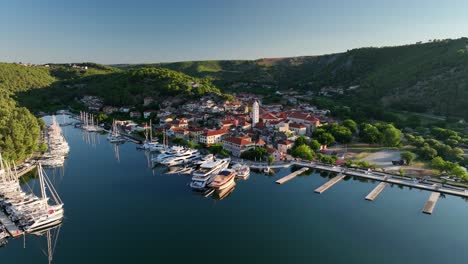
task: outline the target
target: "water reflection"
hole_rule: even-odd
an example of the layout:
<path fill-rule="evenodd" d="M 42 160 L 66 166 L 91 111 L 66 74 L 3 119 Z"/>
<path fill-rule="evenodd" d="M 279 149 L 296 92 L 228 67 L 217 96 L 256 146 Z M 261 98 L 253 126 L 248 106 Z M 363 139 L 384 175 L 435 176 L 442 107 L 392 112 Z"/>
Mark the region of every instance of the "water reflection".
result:
<path fill-rule="evenodd" d="M 236 184 L 235 181 L 232 185 L 224 189 L 218 191 L 214 191 L 213 195 L 213 199 L 218 200 L 222 200 L 228 197 L 235 189 Z"/>

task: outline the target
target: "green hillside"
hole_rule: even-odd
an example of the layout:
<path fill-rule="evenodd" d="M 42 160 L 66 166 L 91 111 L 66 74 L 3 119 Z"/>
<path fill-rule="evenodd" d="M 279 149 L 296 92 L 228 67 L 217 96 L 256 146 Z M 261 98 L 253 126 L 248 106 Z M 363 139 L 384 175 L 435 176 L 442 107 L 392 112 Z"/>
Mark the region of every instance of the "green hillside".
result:
<path fill-rule="evenodd" d="M 76 102 L 75 98 L 80 98 L 85 95 L 94 95 L 103 97 L 105 104 L 118 106 L 129 105 L 137 105 L 142 103 L 144 97 L 151 96 L 157 99 L 161 102 L 166 98 L 170 96 L 182 96 L 186 98 L 194 98 L 199 97 L 207 93 L 211 93 L 222 94 L 209 80 L 192 77 L 185 74 L 167 69 L 159 68 L 140 68 L 142 69 L 120 70 L 115 70 L 106 74 L 98 74 L 62 80 L 55 83 L 46 89 L 36 89 L 17 94 L 21 104 L 35 111 L 40 110 L 44 111 L 61 108 L 66 108 Z"/>
<path fill-rule="evenodd" d="M 301 90 L 318 92 L 322 87 L 330 86 L 344 89 L 345 95 L 339 97 L 347 102 L 359 102 L 360 104 L 379 105 L 392 109 L 434 113 L 438 114 L 468 118 L 468 108 L 464 107 L 468 102 L 468 38 L 463 38 L 454 40 L 441 40 L 402 46 L 375 48 L 365 48 L 350 50 L 344 53 L 319 56 L 312 56 L 288 58 L 263 59 L 252 61 L 207 61 L 181 62 L 145 65 L 115 65 L 120 68 L 163 67 L 186 73 L 193 76 L 209 78 L 224 91 L 240 91 L 247 90 L 267 93 L 279 89 L 286 89 L 293 88 Z M 351 86 L 360 86 L 351 92 L 345 90 Z"/>
<path fill-rule="evenodd" d="M 50 74 L 50 69 L 46 67 L 31 67 L 8 63 L 0 63 L 0 89 L 6 92 L 15 92 L 28 90 L 34 88 L 43 88 L 48 86 L 57 80 Z"/>

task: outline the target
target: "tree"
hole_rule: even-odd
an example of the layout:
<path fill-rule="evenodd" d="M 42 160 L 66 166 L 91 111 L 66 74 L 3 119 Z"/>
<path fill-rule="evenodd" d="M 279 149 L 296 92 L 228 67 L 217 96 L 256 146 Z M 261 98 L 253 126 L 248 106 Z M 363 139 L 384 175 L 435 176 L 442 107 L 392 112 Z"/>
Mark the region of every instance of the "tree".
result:
<path fill-rule="evenodd" d="M 400 145 L 401 139 L 402 134 L 400 130 L 396 128 L 392 125 L 391 124 L 387 124 L 387 126 L 383 129 L 382 134 L 382 142 L 384 146 L 389 147 L 396 147 Z"/>
<path fill-rule="evenodd" d="M 266 150 L 266 149 L 260 147 L 256 147 L 246 151 L 241 154 L 241 158 L 250 160 L 254 160 L 259 161 L 268 154 Z"/>
<path fill-rule="evenodd" d="M 321 133 L 318 138 L 318 142 L 319 142 L 323 145 L 329 145 L 335 142 L 335 139 L 332 134 L 328 133 Z"/>
<path fill-rule="evenodd" d="M 362 128 L 360 130 L 359 136 L 361 140 L 362 141 L 366 143 L 373 144 L 379 143 L 381 141 L 382 137 L 382 135 L 378 129 L 374 126 L 370 124 L 366 123 L 362 125 L 361 124 Z"/>
<path fill-rule="evenodd" d="M 352 133 L 356 133 L 357 131 L 357 126 L 356 122 L 351 119 L 347 119 L 343 121 L 343 126 L 347 127 Z"/>
<path fill-rule="evenodd" d="M 299 158 L 301 158 L 307 160 L 312 160 L 314 156 L 314 153 L 311 148 L 307 145 L 301 145 L 293 149 L 292 154 L 292 156 Z"/>
<path fill-rule="evenodd" d="M 299 146 L 308 144 L 307 143 L 307 141 L 306 137 L 302 136 L 301 136 L 296 139 L 294 144 L 296 145 L 294 146 Z"/>
<path fill-rule="evenodd" d="M 450 175 L 451 174 L 460 178 L 464 178 L 466 175 L 467 174 L 464 169 L 460 167 L 462 166 L 456 165 L 458 166 L 454 166 L 450 171 Z"/>
<path fill-rule="evenodd" d="M 39 146 L 38 151 L 42 153 L 46 152 L 48 148 L 48 147 L 46 143 L 42 142 Z"/>
<path fill-rule="evenodd" d="M 315 152 L 318 152 L 316 151 L 320 150 L 321 145 L 318 141 L 314 139 L 315 140 L 311 140 L 309 143 L 310 148 Z"/>
<path fill-rule="evenodd" d="M 437 150 L 434 150 L 436 149 L 430 147 L 426 142 L 423 147 L 420 150 L 419 148 L 419 153 L 422 158 L 426 160 L 431 160 L 435 158 L 438 154 Z"/>
<path fill-rule="evenodd" d="M 406 163 L 407 165 L 411 165 L 413 161 L 416 157 L 417 156 L 413 153 L 409 151 L 405 151 L 400 154 L 401 159 L 403 159 Z"/>
<path fill-rule="evenodd" d="M 432 168 L 436 169 L 440 171 L 444 171 L 446 167 L 445 161 L 440 157 L 439 156 L 432 159 L 431 164 Z"/>
<path fill-rule="evenodd" d="M 268 164 L 271 165 L 274 163 L 275 159 L 274 157 L 270 155 L 269 157 L 268 155 Z"/>
<path fill-rule="evenodd" d="M 330 131 L 331 135 L 332 134 L 336 141 L 340 142 L 341 143 L 347 143 L 351 142 L 352 138 L 352 133 L 350 129 L 344 126 L 337 125 L 333 125 Z"/>

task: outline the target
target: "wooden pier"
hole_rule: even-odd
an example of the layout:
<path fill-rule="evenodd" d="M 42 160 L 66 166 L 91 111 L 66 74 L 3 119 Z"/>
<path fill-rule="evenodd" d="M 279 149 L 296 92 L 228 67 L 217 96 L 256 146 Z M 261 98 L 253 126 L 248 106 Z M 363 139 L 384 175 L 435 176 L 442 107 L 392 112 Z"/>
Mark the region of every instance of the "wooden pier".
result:
<path fill-rule="evenodd" d="M 384 182 L 381 182 L 364 198 L 369 201 L 374 201 L 380 193 L 384 190 L 387 185 L 388 187 L 388 183 Z"/>
<path fill-rule="evenodd" d="M 424 213 L 428 214 L 432 214 L 433 211 L 438 200 L 440 196 L 440 193 L 438 192 L 432 192 L 422 211 Z"/>
<path fill-rule="evenodd" d="M 12 237 L 16 237 L 21 235 L 24 233 L 8 218 L 7 214 L 6 216 L 2 210 L 0 210 L 0 221 L 5 227 L 8 232 Z"/>
<path fill-rule="evenodd" d="M 345 174 L 341 174 L 333 178 L 318 188 L 313 191 L 320 194 L 324 192 L 340 181 L 347 176 Z"/>
<path fill-rule="evenodd" d="M 294 178 L 300 174 L 304 172 L 309 170 L 309 168 L 305 167 L 301 168 L 301 169 L 294 172 L 276 181 L 276 183 L 281 184 L 282 184 Z"/>

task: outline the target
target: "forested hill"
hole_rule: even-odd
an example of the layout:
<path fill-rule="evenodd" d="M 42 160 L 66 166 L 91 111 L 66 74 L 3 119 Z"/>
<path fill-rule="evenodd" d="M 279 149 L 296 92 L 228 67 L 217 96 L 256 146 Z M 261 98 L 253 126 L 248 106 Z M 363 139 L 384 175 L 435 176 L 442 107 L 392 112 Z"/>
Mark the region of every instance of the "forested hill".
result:
<path fill-rule="evenodd" d="M 343 88 L 346 97 L 351 101 L 357 101 L 364 104 L 376 104 L 397 109 L 457 116 L 468 118 L 468 82 L 468 38 L 462 38 L 454 40 L 440 40 L 410 45 L 378 48 L 363 48 L 351 50 L 344 53 L 327 55 L 289 58 L 263 59 L 251 61 L 205 61 L 183 62 L 143 65 L 114 65 L 120 68 L 163 67 L 186 73 L 193 76 L 212 78 L 214 84 L 224 90 L 243 90 L 255 88 L 261 92 L 265 92 L 292 88 L 316 92 L 325 87 Z M 359 86 L 358 89 L 346 91 L 350 86 Z"/>
<path fill-rule="evenodd" d="M 182 73 L 162 68 L 142 68 L 131 70 L 115 71 L 105 74 L 97 74 L 79 78 L 62 80 L 55 83 L 46 89 L 36 89 L 17 94 L 18 98 L 22 105 L 34 110 L 50 110 L 60 108 L 66 108 L 76 102 L 75 98 L 80 98 L 85 95 L 95 95 L 103 98 L 105 104 L 117 106 L 122 106 L 126 105 L 137 106 L 143 103 L 143 98 L 147 96 L 151 96 L 160 102 L 171 96 L 181 96 L 187 99 L 192 98 L 198 98 L 208 93 L 223 94 L 209 80 L 192 77 Z"/>

